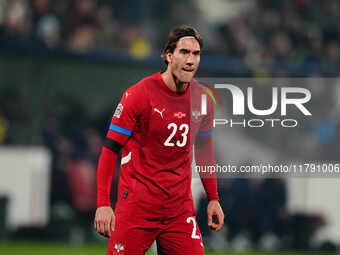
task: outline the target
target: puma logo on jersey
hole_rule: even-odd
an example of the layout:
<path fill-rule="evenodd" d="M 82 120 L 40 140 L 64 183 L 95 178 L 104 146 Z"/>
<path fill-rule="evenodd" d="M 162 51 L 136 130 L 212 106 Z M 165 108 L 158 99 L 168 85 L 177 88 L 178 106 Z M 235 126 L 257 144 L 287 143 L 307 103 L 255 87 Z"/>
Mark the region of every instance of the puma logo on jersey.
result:
<path fill-rule="evenodd" d="M 163 119 L 163 112 L 165 111 L 164 107 L 162 110 L 163 111 L 161 111 L 156 108 L 154 108 L 154 112 L 155 111 L 160 114 Z"/>

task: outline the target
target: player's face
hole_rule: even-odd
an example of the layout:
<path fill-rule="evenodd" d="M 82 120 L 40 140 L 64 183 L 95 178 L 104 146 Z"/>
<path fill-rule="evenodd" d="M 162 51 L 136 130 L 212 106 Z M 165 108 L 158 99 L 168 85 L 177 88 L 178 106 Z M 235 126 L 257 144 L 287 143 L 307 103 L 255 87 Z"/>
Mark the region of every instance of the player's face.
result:
<path fill-rule="evenodd" d="M 177 42 L 177 46 L 173 53 L 168 53 L 167 58 L 168 62 L 168 67 L 174 76 L 181 82 L 186 83 L 191 81 L 197 70 L 200 62 L 200 46 L 198 42 L 195 38 L 191 37 L 183 37 Z"/>

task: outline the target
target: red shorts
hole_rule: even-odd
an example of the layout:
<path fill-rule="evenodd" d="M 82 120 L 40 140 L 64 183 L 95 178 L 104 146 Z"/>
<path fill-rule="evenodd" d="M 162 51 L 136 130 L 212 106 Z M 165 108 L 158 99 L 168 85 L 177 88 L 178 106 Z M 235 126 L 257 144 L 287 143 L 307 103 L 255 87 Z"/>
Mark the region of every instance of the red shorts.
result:
<path fill-rule="evenodd" d="M 204 255 L 204 250 L 201 235 L 196 221 L 196 217 L 190 213 L 185 213 L 179 216 L 167 220 L 157 219 L 151 219 L 136 217 L 134 210 L 129 210 L 124 212 L 115 212 L 116 218 L 115 230 L 111 234 L 109 241 L 107 255 L 142 255 L 146 252 L 155 240 L 157 241 L 157 249 L 159 255 Z"/>

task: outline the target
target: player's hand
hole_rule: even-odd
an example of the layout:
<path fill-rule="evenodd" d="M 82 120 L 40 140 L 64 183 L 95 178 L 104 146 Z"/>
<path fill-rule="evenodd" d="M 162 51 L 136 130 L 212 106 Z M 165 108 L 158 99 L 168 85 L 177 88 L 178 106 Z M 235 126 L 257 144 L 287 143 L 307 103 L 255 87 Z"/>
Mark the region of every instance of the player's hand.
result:
<path fill-rule="evenodd" d="M 220 205 L 218 200 L 210 200 L 208 204 L 207 209 L 208 225 L 212 230 L 219 231 L 222 227 L 224 223 L 224 214 L 222 209 Z M 213 217 L 215 216 L 216 222 L 213 221 Z"/>
<path fill-rule="evenodd" d="M 103 207 L 99 207 L 96 211 L 94 223 L 94 227 L 98 233 L 106 237 L 110 237 L 111 235 L 111 231 L 114 231 L 115 225 L 115 216 L 112 208 L 108 206 L 104 206 Z"/>

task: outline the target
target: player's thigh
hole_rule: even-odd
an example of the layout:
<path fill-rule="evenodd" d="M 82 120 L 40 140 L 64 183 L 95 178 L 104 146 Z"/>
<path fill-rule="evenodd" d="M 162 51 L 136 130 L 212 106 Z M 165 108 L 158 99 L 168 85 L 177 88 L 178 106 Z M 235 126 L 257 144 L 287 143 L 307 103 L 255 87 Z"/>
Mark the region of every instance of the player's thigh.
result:
<path fill-rule="evenodd" d="M 161 232 L 157 239 L 158 251 L 159 255 L 204 255 L 204 248 L 202 239 L 196 220 L 196 216 L 185 216 L 187 217 L 182 217 L 170 224 L 168 228 Z"/>
<path fill-rule="evenodd" d="M 155 229 L 139 228 L 130 220 L 126 219 L 126 217 L 121 215 L 116 215 L 116 221 L 115 230 L 111 234 L 109 241 L 107 255 L 141 255 L 145 253 L 151 245 L 155 239 L 158 233 Z"/>

